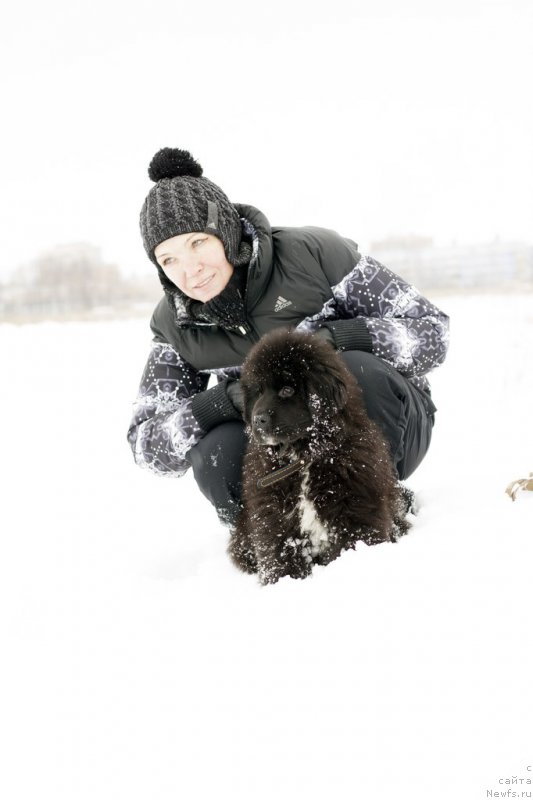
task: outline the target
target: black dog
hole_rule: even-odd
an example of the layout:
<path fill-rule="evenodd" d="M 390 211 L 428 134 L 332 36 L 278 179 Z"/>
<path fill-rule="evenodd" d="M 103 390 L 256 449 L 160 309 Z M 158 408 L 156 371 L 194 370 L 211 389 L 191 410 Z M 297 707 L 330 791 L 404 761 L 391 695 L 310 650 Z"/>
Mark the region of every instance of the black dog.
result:
<path fill-rule="evenodd" d="M 282 577 L 305 578 L 311 573 L 313 564 L 327 564 L 361 539 L 368 545 L 395 540 L 410 528 L 406 515 L 413 501 L 413 493 L 399 484 L 386 441 L 377 425 L 367 415 L 359 386 L 340 357 L 329 343 L 309 334 L 276 330 L 265 336 L 251 351 L 243 366 L 241 381 L 244 397 L 244 415 L 250 439 L 243 467 L 243 509 L 227 550 L 235 564 L 245 572 L 258 573 L 261 584 L 274 583 Z"/>

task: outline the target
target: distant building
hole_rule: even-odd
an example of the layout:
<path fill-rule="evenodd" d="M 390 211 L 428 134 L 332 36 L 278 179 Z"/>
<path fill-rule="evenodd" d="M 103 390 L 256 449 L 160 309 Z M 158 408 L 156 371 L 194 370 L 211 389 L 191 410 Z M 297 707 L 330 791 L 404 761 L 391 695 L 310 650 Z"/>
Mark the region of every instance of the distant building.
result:
<path fill-rule="evenodd" d="M 421 287 L 449 289 L 502 288 L 533 288 L 533 246 L 524 243 L 495 240 L 490 243 L 467 245 L 452 244 L 443 246 L 435 246 L 432 239 L 425 237 L 410 236 L 406 237 L 391 237 L 371 243 L 369 253 L 410 282 Z"/>
<path fill-rule="evenodd" d="M 8 283 L 0 284 L 0 320 L 23 317 L 33 318 L 91 312 L 131 307 L 136 304 L 158 300 L 161 294 L 161 288 L 155 269 L 141 277 L 124 277 L 116 265 L 107 263 L 103 260 L 100 248 L 88 242 L 73 242 L 58 245 L 17 269 Z"/>

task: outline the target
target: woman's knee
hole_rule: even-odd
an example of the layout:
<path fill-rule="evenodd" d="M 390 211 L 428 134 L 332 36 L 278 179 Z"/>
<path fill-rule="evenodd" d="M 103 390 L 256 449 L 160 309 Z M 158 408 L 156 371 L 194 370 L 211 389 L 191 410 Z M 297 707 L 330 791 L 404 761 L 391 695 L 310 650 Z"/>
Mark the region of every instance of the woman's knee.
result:
<path fill-rule="evenodd" d="M 404 384 L 405 380 L 396 370 L 372 354 L 361 351 L 349 351 L 341 353 L 341 356 L 360 387 L 367 412 L 372 419 L 382 422 L 388 426 L 395 426 L 400 416 L 406 391 Z"/>
<path fill-rule="evenodd" d="M 408 477 L 416 468 L 424 457 L 429 447 L 434 418 L 430 414 L 421 392 L 396 370 L 377 356 L 361 351 L 351 351 L 340 354 L 361 388 L 367 413 L 380 427 L 389 443 L 391 455 L 401 480 Z"/>
<path fill-rule="evenodd" d="M 376 380 L 381 379 L 394 380 L 399 374 L 393 367 L 374 354 L 363 351 L 347 351 L 339 353 L 350 371 L 362 388 L 370 388 L 376 385 Z"/>
<path fill-rule="evenodd" d="M 242 478 L 242 465 L 246 444 L 246 437 L 243 423 L 235 422 L 230 422 L 215 427 L 204 436 L 187 454 L 187 461 L 191 464 L 195 480 L 202 493 L 217 509 L 231 507 L 240 501 Z"/>

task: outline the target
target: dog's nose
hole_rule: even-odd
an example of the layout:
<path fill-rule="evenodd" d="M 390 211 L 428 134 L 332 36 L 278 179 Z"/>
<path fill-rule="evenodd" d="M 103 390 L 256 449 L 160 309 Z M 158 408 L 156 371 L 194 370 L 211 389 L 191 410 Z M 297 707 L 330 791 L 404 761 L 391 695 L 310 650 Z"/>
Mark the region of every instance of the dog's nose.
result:
<path fill-rule="evenodd" d="M 271 417 L 272 416 L 265 412 L 254 415 L 253 420 L 253 427 L 257 430 L 264 432 L 268 431 L 270 429 Z"/>

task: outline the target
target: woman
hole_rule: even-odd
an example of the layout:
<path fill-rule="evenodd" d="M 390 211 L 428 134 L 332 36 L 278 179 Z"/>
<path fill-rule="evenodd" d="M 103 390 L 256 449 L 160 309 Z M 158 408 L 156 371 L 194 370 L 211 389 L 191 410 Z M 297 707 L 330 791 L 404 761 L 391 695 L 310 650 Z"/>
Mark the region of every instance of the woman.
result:
<path fill-rule="evenodd" d="M 253 206 L 232 204 L 221 189 L 203 176 L 202 167 L 185 151 L 165 147 L 153 157 L 148 174 L 155 183 L 141 208 L 140 225 L 145 250 L 157 269 L 165 293 L 150 320 L 154 338 L 139 390 L 128 435 L 136 463 L 161 475 L 182 476 L 191 465 L 199 488 L 212 503 L 222 523 L 233 526 L 240 507 L 242 457 L 246 440 L 240 409 L 239 368 L 252 345 L 271 328 L 292 326 L 327 338 L 341 354 L 362 388 L 368 413 L 383 428 L 400 480 L 409 477 L 423 459 L 430 443 L 435 411 L 426 374 L 444 361 L 448 344 L 448 317 L 412 287 L 373 258 L 359 254 L 356 243 L 331 230 L 318 227 L 271 227 L 265 216 Z M 216 375 L 219 381 L 208 389 L 209 376 Z"/>

